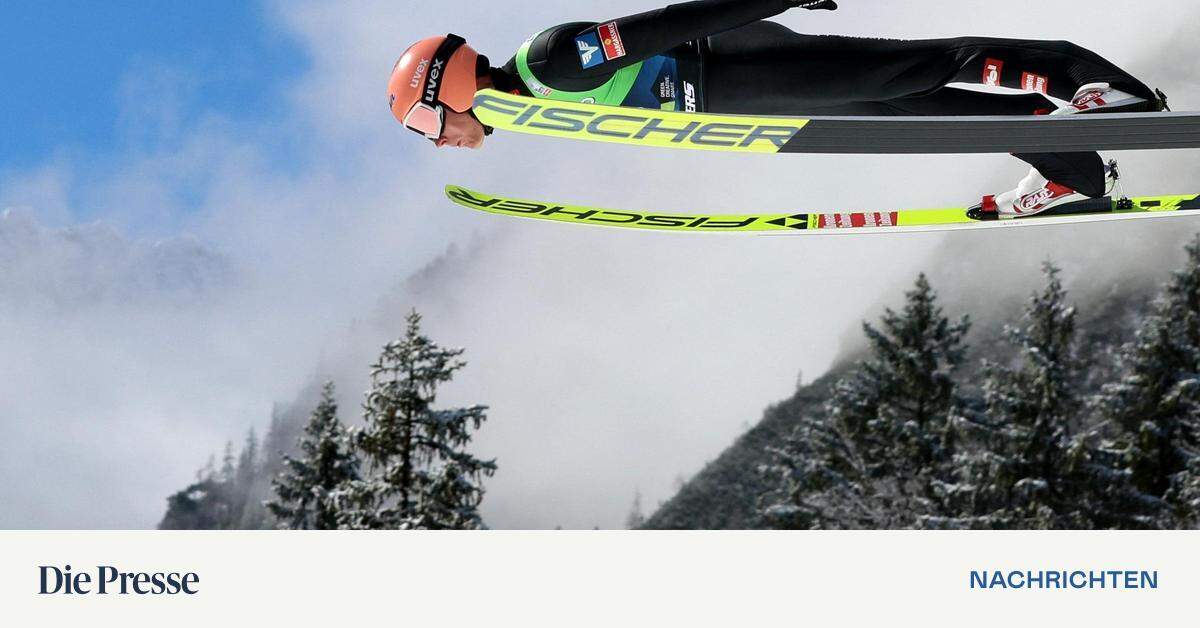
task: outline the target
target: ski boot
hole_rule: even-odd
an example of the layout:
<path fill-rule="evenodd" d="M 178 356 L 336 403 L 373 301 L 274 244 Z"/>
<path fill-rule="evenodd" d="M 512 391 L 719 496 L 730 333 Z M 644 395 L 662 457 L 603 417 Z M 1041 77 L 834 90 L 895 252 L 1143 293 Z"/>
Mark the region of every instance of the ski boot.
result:
<path fill-rule="evenodd" d="M 1151 101 L 1113 88 L 1107 83 L 1090 83 L 1079 88 L 1069 104 L 1050 113 L 1050 115 L 1070 115 L 1082 113 L 1121 113 L 1170 111 L 1166 95 L 1160 90 L 1155 90 L 1155 98 Z"/>
<path fill-rule="evenodd" d="M 1030 172 L 1018 185 L 1016 189 L 999 195 L 984 197 L 981 203 L 968 209 L 967 215 L 971 220 L 986 221 L 1027 217 L 1043 213 L 1049 210 L 1089 199 L 1089 197 L 1063 185 L 1048 180 L 1035 169 L 1031 168 Z M 1119 184 L 1120 176 L 1116 161 L 1111 161 L 1105 166 L 1106 196 L 1112 193 Z"/>

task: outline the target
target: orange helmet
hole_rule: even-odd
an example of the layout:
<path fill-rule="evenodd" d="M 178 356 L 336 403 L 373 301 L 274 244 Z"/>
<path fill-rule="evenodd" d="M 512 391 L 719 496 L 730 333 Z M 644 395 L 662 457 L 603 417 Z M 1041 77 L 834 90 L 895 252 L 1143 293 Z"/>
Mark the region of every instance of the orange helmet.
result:
<path fill-rule="evenodd" d="M 444 37 L 425 38 L 407 49 L 394 66 L 389 83 L 389 106 L 396 119 L 410 129 L 435 141 L 441 134 L 445 117 L 443 106 L 461 114 L 468 112 L 472 107 L 477 85 L 477 64 L 480 56 L 457 35 L 450 34 Z"/>

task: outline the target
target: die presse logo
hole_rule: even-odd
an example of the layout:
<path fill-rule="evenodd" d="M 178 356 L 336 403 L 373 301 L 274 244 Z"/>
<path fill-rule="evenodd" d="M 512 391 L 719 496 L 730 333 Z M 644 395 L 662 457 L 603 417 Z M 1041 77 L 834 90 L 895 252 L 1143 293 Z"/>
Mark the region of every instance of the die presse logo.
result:
<path fill-rule="evenodd" d="M 194 595 L 198 593 L 199 575 L 192 572 L 145 572 L 125 571 L 112 566 L 98 566 L 91 570 L 75 570 L 69 564 L 62 567 L 39 565 L 39 595 L 174 595 Z"/>

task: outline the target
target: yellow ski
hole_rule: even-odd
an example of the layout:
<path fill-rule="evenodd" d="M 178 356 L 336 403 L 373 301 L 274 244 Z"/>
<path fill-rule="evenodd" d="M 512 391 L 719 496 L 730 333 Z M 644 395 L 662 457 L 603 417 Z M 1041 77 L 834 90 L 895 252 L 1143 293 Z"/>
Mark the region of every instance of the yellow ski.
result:
<path fill-rule="evenodd" d="M 1004 228 L 1188 215 L 1200 215 L 1200 195 L 1179 195 L 1117 199 L 1095 199 L 1056 208 L 1047 214 L 1018 219 L 984 222 L 968 219 L 966 207 L 940 209 L 839 212 L 808 212 L 745 214 L 671 214 L 649 211 L 630 211 L 571 205 L 496 196 L 449 184 L 445 189 L 448 199 L 461 206 L 488 213 L 549 221 L 615 228 L 694 233 L 825 234 L 869 233 Z"/>
<path fill-rule="evenodd" d="M 838 117 L 745 116 L 618 107 L 533 98 L 484 89 L 476 94 L 473 112 L 483 124 L 502 130 L 560 138 L 681 149 L 754 153 L 929 154 L 1044 152 L 1200 148 L 1200 114 L 1193 112 L 1130 113 L 1065 116 Z"/>

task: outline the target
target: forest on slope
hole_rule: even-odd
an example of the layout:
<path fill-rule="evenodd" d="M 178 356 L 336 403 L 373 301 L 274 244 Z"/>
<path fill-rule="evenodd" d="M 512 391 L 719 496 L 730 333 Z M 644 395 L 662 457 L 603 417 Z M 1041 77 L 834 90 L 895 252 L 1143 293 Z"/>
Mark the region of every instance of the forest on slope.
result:
<path fill-rule="evenodd" d="M 773 527 L 1194 527 L 1197 408 L 1194 394 L 1200 342 L 1200 255 L 1195 247 L 1147 259 L 1144 250 L 1167 251 L 1182 235 L 1165 224 L 1151 241 L 1096 239 L 1096 246 L 1071 256 L 1062 272 L 1034 256 L 1002 262 L 1009 272 L 995 273 L 973 267 L 1011 255 L 1011 241 L 972 242 L 970 238 L 950 239 L 904 296 L 882 295 L 881 310 L 864 313 L 865 334 L 853 331 L 845 337 L 845 351 L 829 372 L 766 410 L 761 420 L 687 482 L 649 517 L 630 516 L 644 528 L 733 529 Z M 275 485 L 319 397 L 316 385 L 288 408 L 277 410 L 263 442 L 250 432 L 240 453 L 229 446 L 220 464 L 211 461 L 192 484 L 172 497 L 162 528 L 248 528 L 280 526 L 264 504 L 275 496 Z M 1056 237 L 1088 237 L 1086 231 L 1051 230 L 1027 241 L 1029 250 L 1054 250 Z M 928 407 L 915 414 L 906 401 L 923 387 L 931 390 Z M 907 370 L 896 355 L 919 355 L 923 368 Z M 1158 379 L 1147 387 L 1147 373 Z"/>
<path fill-rule="evenodd" d="M 1200 291 L 1200 245 L 1193 241 L 1175 272 L 1168 271 L 1178 257 L 1144 256 L 1144 251 L 1163 252 L 1151 242 L 1178 241 L 1179 235 L 1160 232 L 1153 241 L 1099 242 L 1074 275 L 1074 293 L 1063 287 L 1061 272 L 1048 264 L 1051 274 L 1030 272 L 1031 259 L 1015 259 L 1008 273 L 974 273 L 960 262 L 1014 258 L 994 244 L 972 249 L 970 242 L 951 242 L 930 265 L 951 288 L 942 300 L 923 274 L 905 299 L 864 325 L 861 340 L 850 338 L 847 351 L 829 373 L 766 410 L 761 421 L 691 479 L 643 524 L 650 529 L 709 529 L 843 527 L 1091 528 L 1196 527 L 1200 496 L 1196 492 L 1200 457 Z M 923 386 L 935 389 L 930 409 L 912 408 Z M 927 361 L 918 372 L 902 372 L 915 354 Z M 1056 236 L 1044 234 L 1028 248 L 1036 250 Z"/>

